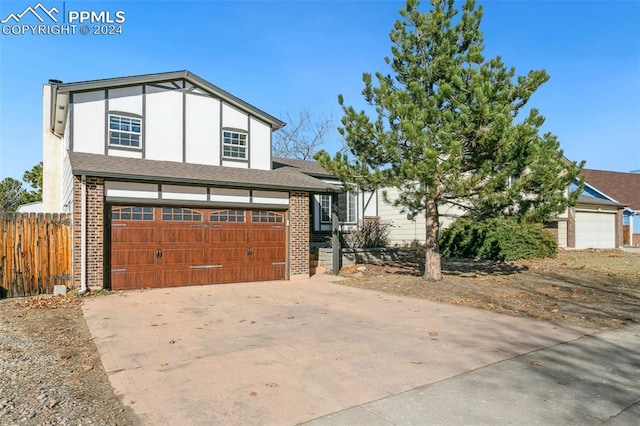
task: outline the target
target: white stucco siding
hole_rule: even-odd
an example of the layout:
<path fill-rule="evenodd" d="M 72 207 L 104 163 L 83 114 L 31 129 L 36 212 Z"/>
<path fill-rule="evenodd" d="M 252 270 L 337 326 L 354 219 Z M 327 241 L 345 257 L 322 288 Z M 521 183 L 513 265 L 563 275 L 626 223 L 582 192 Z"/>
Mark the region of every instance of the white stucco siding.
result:
<path fill-rule="evenodd" d="M 289 205 L 289 194 L 286 192 L 262 191 L 252 191 L 252 202 L 258 204 L 268 204 L 285 205 Z"/>
<path fill-rule="evenodd" d="M 129 198 L 152 199 L 158 199 L 158 185 L 154 184 L 107 181 L 105 183 L 105 196 L 108 198 Z"/>
<path fill-rule="evenodd" d="M 219 188 L 210 188 L 210 201 L 214 202 L 227 203 L 250 203 L 251 199 L 251 195 L 250 190 L 231 189 Z"/>
<path fill-rule="evenodd" d="M 203 201 L 207 201 L 207 188 L 205 187 L 184 186 L 174 185 L 162 185 L 162 199 L 173 200 Z"/>
<path fill-rule="evenodd" d="M 249 119 L 247 114 L 227 104 L 223 104 L 222 111 L 222 126 L 225 128 L 231 128 L 241 130 L 248 131 L 248 123 Z"/>
<path fill-rule="evenodd" d="M 42 209 L 46 212 L 62 212 L 63 202 L 62 202 L 63 156 L 66 151 L 64 147 L 65 140 L 57 136 L 51 132 L 52 123 L 51 120 L 51 85 L 43 85 L 43 92 L 42 128 L 43 132 L 42 146 L 43 160 L 43 198 Z M 65 139 L 68 140 L 68 131 Z"/>
<path fill-rule="evenodd" d="M 243 168 L 249 168 L 248 163 L 246 162 L 242 162 L 226 160 L 223 160 L 223 161 L 222 165 L 226 167 Z"/>
<path fill-rule="evenodd" d="M 108 104 L 109 111 L 115 111 L 128 113 L 142 116 L 143 112 L 143 105 L 142 86 L 134 86 L 136 87 L 131 87 L 115 89 L 110 89 L 108 92 L 109 99 Z"/>
<path fill-rule="evenodd" d="M 250 118 L 249 139 L 249 146 L 250 168 L 256 169 L 269 170 L 271 169 L 271 127 L 252 117 Z"/>
<path fill-rule="evenodd" d="M 366 216 L 378 216 L 378 209 L 377 194 L 374 190 L 374 192 L 361 191 L 359 194 L 360 199 L 358 203 L 359 209 L 363 211 L 359 214 L 359 218 Z"/>
<path fill-rule="evenodd" d="M 191 94 L 187 94 L 186 99 L 186 162 L 190 163 L 210 165 L 220 165 L 220 101 L 209 97 Z"/>
<path fill-rule="evenodd" d="M 73 118 L 72 122 L 73 130 L 73 151 L 80 152 L 100 154 L 104 154 L 105 144 L 105 113 L 106 109 L 105 92 L 104 90 L 95 91 L 73 94 Z"/>
<path fill-rule="evenodd" d="M 145 158 L 154 160 L 183 162 L 183 95 L 181 90 L 168 90 L 147 85 L 146 92 L 146 114 L 143 125 L 145 129 Z"/>
<path fill-rule="evenodd" d="M 115 148 L 109 148 L 108 150 L 108 154 L 109 156 L 113 156 L 131 158 L 142 158 L 142 152 L 140 151 L 133 151 L 123 150 Z"/>

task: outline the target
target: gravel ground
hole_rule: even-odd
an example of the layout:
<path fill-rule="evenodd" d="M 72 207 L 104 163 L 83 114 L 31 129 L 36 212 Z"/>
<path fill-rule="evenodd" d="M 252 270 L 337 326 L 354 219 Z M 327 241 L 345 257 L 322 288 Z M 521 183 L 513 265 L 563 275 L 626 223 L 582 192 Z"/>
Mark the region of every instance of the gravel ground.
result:
<path fill-rule="evenodd" d="M 82 314 L 79 298 L 72 296 L 44 296 L 32 298 L 0 300 L 0 425 L 139 425 L 138 421 L 124 406 L 113 392 Z"/>

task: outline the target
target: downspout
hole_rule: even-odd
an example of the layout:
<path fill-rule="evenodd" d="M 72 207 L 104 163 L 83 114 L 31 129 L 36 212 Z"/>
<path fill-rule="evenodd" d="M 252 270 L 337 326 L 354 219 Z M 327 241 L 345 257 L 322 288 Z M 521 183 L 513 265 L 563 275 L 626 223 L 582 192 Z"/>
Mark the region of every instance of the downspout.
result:
<path fill-rule="evenodd" d="M 87 216 L 86 195 L 86 175 L 82 175 L 81 178 L 81 251 L 80 255 L 81 269 L 81 287 L 77 294 L 81 295 L 81 296 L 87 293 L 88 290 L 86 282 L 86 225 L 87 221 L 86 216 Z"/>

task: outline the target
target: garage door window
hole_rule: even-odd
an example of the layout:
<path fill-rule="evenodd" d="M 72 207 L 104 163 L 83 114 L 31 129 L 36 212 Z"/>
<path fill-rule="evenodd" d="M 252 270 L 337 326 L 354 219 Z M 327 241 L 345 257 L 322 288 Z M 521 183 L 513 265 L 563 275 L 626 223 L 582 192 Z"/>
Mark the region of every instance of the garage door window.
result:
<path fill-rule="evenodd" d="M 162 209 L 163 214 L 162 219 L 164 221 L 202 221 L 202 215 L 200 212 L 188 209 L 180 208 L 176 208 L 166 207 Z"/>
<path fill-rule="evenodd" d="M 131 207 L 112 208 L 111 219 L 116 220 L 131 220 L 154 221 L 154 216 L 153 207 L 146 207 L 137 206 Z"/>
<path fill-rule="evenodd" d="M 245 222 L 245 210 L 221 210 L 223 211 L 218 211 L 211 213 L 210 218 L 210 222 Z"/>
<path fill-rule="evenodd" d="M 268 211 L 252 211 L 252 223 L 283 223 L 284 219 L 284 214 L 280 213 Z"/>

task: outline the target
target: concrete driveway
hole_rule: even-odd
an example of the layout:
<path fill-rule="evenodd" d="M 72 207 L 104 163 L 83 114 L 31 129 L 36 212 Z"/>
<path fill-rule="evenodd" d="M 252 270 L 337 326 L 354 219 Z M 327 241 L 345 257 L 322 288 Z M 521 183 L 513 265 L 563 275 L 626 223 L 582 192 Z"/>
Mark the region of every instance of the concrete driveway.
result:
<path fill-rule="evenodd" d="M 270 282 L 134 291 L 86 299 L 83 305 L 84 314 L 113 387 L 145 424 L 205 425 L 216 424 L 243 424 L 292 425 L 393 396 L 582 336 L 589 331 L 557 326 L 549 323 L 494 314 L 490 312 L 337 285 L 328 282 L 328 275 L 296 282 Z"/>

